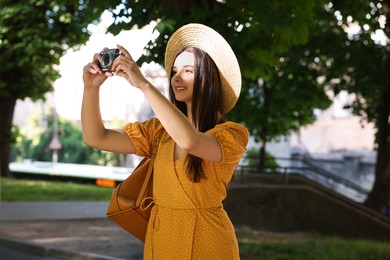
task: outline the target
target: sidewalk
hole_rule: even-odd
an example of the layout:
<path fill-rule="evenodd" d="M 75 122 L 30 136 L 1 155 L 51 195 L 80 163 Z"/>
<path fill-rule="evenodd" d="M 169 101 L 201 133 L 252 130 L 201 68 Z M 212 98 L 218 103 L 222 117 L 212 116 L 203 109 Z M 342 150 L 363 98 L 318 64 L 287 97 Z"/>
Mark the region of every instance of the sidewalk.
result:
<path fill-rule="evenodd" d="M 108 202 L 104 201 L 105 202 L 0 202 L 0 221 L 37 220 L 48 220 L 71 219 L 83 219 L 106 218 L 106 213 Z"/>
<path fill-rule="evenodd" d="M 0 202 L 0 220 L 3 224 L 10 223 L 20 222 L 21 224 L 25 221 L 47 222 L 57 222 L 82 220 L 87 221 L 95 219 L 106 219 L 106 213 L 108 202 L 103 202 Z M 113 257 L 90 253 L 82 253 L 52 248 L 38 245 L 21 239 L 17 239 L 0 235 L 0 259 L 8 260 L 29 259 L 35 260 L 44 259 L 74 259 L 107 260 L 120 259 Z"/>

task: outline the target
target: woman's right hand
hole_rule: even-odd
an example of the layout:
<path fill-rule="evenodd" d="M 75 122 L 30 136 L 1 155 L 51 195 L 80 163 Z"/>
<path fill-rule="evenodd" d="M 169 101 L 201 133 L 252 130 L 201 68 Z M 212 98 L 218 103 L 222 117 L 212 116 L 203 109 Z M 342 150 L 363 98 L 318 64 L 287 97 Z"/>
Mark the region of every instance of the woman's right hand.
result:
<path fill-rule="evenodd" d="M 101 56 L 97 53 L 95 53 L 93 57 L 93 61 L 84 66 L 83 72 L 83 76 L 84 86 L 85 87 L 89 88 L 100 87 L 107 78 L 109 76 L 107 73 L 103 73 L 98 65 L 100 61 Z"/>

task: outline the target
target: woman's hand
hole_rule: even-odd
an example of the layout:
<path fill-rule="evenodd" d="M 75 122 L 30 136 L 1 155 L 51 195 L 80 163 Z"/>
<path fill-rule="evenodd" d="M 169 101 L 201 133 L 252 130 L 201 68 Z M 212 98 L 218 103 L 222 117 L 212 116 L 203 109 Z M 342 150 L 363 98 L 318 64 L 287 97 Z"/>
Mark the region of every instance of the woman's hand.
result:
<path fill-rule="evenodd" d="M 101 57 L 98 53 L 94 53 L 93 61 L 84 66 L 83 72 L 83 76 L 84 86 L 88 88 L 92 88 L 101 86 L 108 76 L 110 76 L 109 73 L 103 73 L 98 65 L 100 61 Z"/>
<path fill-rule="evenodd" d="M 137 64 L 129 53 L 123 46 L 117 45 L 117 48 L 121 51 L 121 55 L 114 60 L 112 67 L 112 71 L 113 75 L 117 75 L 122 77 L 126 79 L 131 85 L 142 90 L 145 85 L 149 84 L 148 80 L 144 77 L 140 69 Z"/>

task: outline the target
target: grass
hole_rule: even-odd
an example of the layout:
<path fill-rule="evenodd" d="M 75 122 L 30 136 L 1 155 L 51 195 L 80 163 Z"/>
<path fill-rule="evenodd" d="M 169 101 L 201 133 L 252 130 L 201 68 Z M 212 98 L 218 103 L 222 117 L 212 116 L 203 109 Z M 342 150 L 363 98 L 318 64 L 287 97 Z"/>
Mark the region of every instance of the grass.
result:
<path fill-rule="evenodd" d="M 253 230 L 248 227 L 240 227 L 236 229 L 239 242 L 241 259 L 250 260 L 254 259 L 279 260 L 365 260 L 390 259 L 390 247 L 388 243 L 376 241 L 360 239 L 350 239 L 332 236 L 323 236 L 313 233 L 301 233 L 297 232 L 291 233 L 277 233 Z"/>
<path fill-rule="evenodd" d="M 324 236 L 313 233 L 302 233 L 298 232 L 290 233 L 279 233 L 254 230 L 249 227 L 237 227 L 236 230 L 240 248 L 241 259 L 246 260 L 258 259 L 267 260 L 359 260 L 363 260 L 390 259 L 390 247 L 388 243 L 369 240 L 359 240 L 328 236 Z M 0 178 L 1 196 L 1 201 L 108 201 L 111 195 L 112 188 L 99 187 L 91 184 L 83 184 L 68 182 L 16 179 Z"/>
<path fill-rule="evenodd" d="M 83 184 L 71 182 L 51 181 L 19 179 L 2 178 L 0 180 L 0 193 L 2 201 L 107 201 L 111 198 L 112 188 L 101 187 L 91 184 Z"/>

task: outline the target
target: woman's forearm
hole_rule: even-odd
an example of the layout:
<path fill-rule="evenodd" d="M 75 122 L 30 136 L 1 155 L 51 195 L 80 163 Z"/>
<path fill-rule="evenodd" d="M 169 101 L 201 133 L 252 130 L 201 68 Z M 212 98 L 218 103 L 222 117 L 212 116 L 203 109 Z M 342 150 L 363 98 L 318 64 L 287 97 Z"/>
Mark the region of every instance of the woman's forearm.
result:
<path fill-rule="evenodd" d="M 179 110 L 155 87 L 149 83 L 140 88 L 143 92 L 147 99 L 154 112 L 168 133 L 182 149 L 187 150 L 191 149 L 192 146 L 196 140 L 196 135 L 198 132 L 187 117 Z"/>
<path fill-rule="evenodd" d="M 106 129 L 103 123 L 100 110 L 99 93 L 100 87 L 108 77 L 113 76 L 112 73 L 103 73 L 99 68 L 98 63 L 101 58 L 99 54 L 95 54 L 92 62 L 85 66 L 83 71 L 84 91 L 81 112 L 81 120 L 84 143 L 95 148 L 112 152 L 123 153 L 135 153 L 136 149 L 128 136 L 123 129 Z"/>
<path fill-rule="evenodd" d="M 105 128 L 101 116 L 99 100 L 99 88 L 92 88 L 85 87 L 83 96 L 81 112 L 81 120 L 83 136 L 84 142 L 92 147 L 99 140 L 101 140 L 105 133 Z"/>
<path fill-rule="evenodd" d="M 106 129 L 102 120 L 99 105 L 99 88 L 85 88 L 84 91 L 81 113 L 82 130 L 84 142 L 88 145 L 95 148 L 116 153 L 133 154 L 136 152 L 134 145 L 123 129 Z"/>

